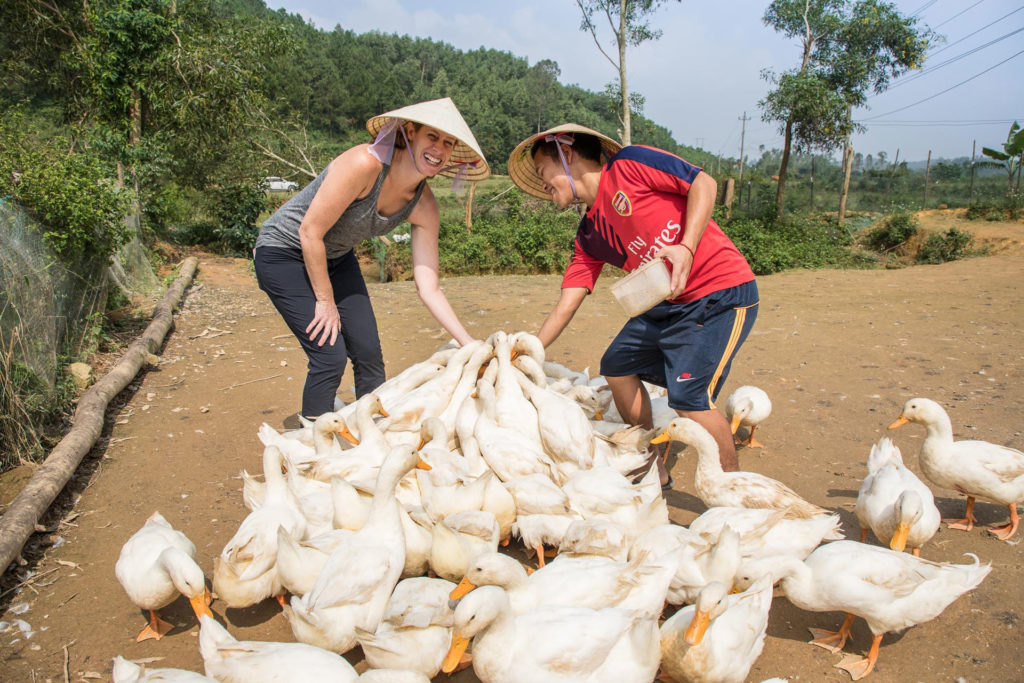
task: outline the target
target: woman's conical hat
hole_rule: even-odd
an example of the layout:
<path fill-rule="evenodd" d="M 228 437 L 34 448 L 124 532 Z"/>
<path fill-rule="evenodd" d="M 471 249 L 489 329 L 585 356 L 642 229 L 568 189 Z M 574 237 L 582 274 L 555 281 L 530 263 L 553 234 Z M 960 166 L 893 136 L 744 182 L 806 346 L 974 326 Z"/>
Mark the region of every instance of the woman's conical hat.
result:
<path fill-rule="evenodd" d="M 371 135 L 376 136 L 389 119 L 396 119 L 415 122 L 435 128 L 455 137 L 457 142 L 449 160 L 451 166 L 438 174 L 453 177 L 462 170 L 464 178 L 468 181 L 478 181 L 486 179 L 490 174 L 490 169 L 476 140 L 451 98 L 446 97 L 440 99 L 418 103 L 404 107 L 373 117 L 367 121 L 366 127 Z M 472 164 L 469 166 L 457 166 L 460 164 Z"/>

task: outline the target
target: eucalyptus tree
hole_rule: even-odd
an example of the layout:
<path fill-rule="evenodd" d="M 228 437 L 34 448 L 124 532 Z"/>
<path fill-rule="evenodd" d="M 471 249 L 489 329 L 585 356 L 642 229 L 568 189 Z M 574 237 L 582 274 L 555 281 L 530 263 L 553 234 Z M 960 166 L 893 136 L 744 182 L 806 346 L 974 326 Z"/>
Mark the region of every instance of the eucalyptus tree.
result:
<path fill-rule="evenodd" d="M 618 87 L 610 85 L 610 92 L 618 97 L 618 117 L 622 127 L 621 140 L 624 145 L 631 145 L 631 104 L 636 100 L 630 96 L 627 74 L 627 47 L 636 46 L 644 42 L 661 38 L 662 31 L 651 27 L 649 18 L 665 0 L 576 0 L 582 15 L 580 30 L 590 33 L 601 53 L 618 72 Z M 600 16 L 606 21 L 614 39 L 615 57 L 606 52 L 599 35 L 598 23 L 602 23 Z"/>
<path fill-rule="evenodd" d="M 764 15 L 764 23 L 788 37 L 799 39 L 802 48 L 800 65 L 781 74 L 766 69 L 761 75 L 775 87 L 760 103 L 763 121 L 778 123 L 784 142 L 776 198 L 776 212 L 780 217 L 784 211 L 786 178 L 791 150 L 830 152 L 841 145 L 858 126 L 852 119 L 852 108 L 864 105 L 870 92 L 879 93 L 886 89 L 891 79 L 919 66 L 924 59 L 932 32 L 915 18 L 902 15 L 893 4 L 879 0 L 772 0 Z"/>

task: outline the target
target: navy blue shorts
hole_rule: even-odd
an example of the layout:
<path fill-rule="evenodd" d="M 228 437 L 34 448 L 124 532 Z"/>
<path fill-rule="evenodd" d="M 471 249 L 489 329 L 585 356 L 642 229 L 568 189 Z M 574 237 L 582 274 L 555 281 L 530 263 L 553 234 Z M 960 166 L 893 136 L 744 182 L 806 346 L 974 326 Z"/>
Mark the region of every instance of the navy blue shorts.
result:
<path fill-rule="evenodd" d="M 667 388 L 669 406 L 677 410 L 698 411 L 711 409 L 730 370 L 732 360 L 749 333 L 757 316 L 759 298 L 756 282 L 752 281 L 738 286 L 714 292 L 694 301 L 683 304 L 661 303 L 642 315 L 630 319 L 609 346 L 601 360 L 600 371 L 602 375 L 615 377 L 637 375 L 644 381 Z"/>

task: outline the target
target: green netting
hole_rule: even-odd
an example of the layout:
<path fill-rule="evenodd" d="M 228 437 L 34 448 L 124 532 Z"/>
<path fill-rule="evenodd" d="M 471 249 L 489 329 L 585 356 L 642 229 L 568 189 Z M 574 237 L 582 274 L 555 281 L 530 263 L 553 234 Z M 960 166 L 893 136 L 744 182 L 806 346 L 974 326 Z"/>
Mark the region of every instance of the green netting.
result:
<path fill-rule="evenodd" d="M 105 306 L 109 286 L 112 282 L 128 294 L 148 294 L 160 286 L 137 239 L 121 249 L 111 261 L 83 256 L 74 264 L 59 260 L 41 239 L 42 228 L 29 214 L 5 198 L 0 200 L 0 340 L 13 361 L 27 367 L 51 388 L 56 380 L 58 357 L 63 354 L 78 356 Z"/>

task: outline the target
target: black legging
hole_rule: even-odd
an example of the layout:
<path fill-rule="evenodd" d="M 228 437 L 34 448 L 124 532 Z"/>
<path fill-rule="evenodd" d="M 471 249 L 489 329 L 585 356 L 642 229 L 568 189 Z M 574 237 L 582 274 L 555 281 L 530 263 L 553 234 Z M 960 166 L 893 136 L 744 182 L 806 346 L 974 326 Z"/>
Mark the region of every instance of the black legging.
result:
<path fill-rule="evenodd" d="M 371 392 L 385 381 L 385 370 L 376 321 L 356 256 L 351 251 L 343 256 L 327 260 L 327 269 L 340 317 L 341 333 L 332 346 L 329 341 L 320 346 L 310 339 L 306 329 L 313 317 L 315 298 L 311 283 L 306 272 L 301 251 L 285 248 L 261 247 L 256 249 L 254 258 L 257 280 L 300 343 L 308 358 L 308 371 L 302 397 L 302 415 L 312 418 L 333 410 L 334 399 L 344 371 L 347 358 L 352 358 L 356 397 Z"/>

